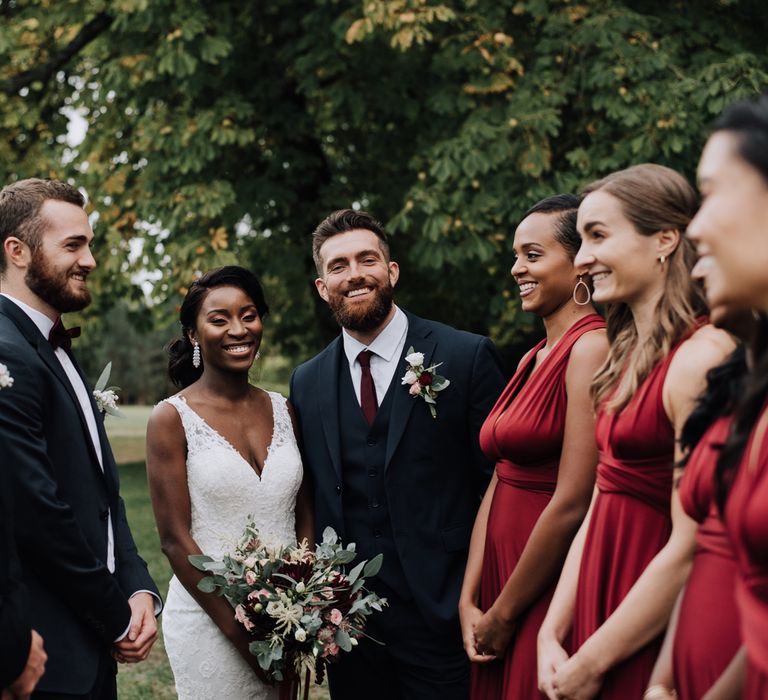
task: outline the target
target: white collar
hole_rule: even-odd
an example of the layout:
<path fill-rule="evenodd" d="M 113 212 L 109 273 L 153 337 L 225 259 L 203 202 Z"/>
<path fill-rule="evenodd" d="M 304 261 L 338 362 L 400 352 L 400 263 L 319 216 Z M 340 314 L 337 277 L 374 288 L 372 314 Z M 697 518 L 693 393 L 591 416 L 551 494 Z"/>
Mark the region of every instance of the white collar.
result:
<path fill-rule="evenodd" d="M 391 320 L 369 345 L 364 345 L 350 335 L 346 330 L 342 328 L 342 335 L 345 353 L 350 364 L 353 365 L 361 351 L 367 349 L 389 363 L 394 358 L 408 329 L 408 320 L 404 313 L 395 305 L 395 314 Z"/>
<path fill-rule="evenodd" d="M 25 313 L 35 325 L 46 340 L 47 339 L 54 324 L 49 317 L 25 303 L 14 297 L 6 293 L 0 293 L 18 306 Z"/>

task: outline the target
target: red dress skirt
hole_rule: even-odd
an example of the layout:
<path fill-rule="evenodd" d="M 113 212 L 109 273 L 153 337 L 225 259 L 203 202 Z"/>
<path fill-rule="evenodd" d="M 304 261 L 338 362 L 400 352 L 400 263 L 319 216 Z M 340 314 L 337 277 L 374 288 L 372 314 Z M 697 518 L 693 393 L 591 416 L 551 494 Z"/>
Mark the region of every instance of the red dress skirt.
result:
<path fill-rule="evenodd" d="M 584 333 L 605 327 L 604 319 L 595 314 L 579 320 L 563 336 L 536 370 L 532 371 L 537 353 L 546 341 L 541 341 L 528 355 L 504 391 L 480 431 L 480 441 L 485 454 L 496 461 L 497 484 L 489 512 L 481 577 L 479 606 L 484 612 L 494 603 L 513 571 L 526 545 L 528 538 L 540 515 L 549 502 L 556 486 L 558 465 L 562 448 L 567 404 L 565 377 L 571 350 L 574 344 Z M 472 664 L 471 695 L 472 700 L 539 700 L 544 697 L 537 688 L 536 638 L 556 585 L 556 578 L 547 590 L 516 620 L 515 633 L 503 661 L 482 665 Z"/>
<path fill-rule="evenodd" d="M 719 449 L 727 440 L 732 418 L 728 416 L 719 418 L 706 432 L 693 452 L 686 466 L 679 488 L 679 496 L 685 512 L 700 524 L 696 537 L 696 548 L 693 564 L 681 602 L 673 649 L 673 662 L 675 687 L 680 700 L 698 700 L 704 696 L 728 665 L 741 645 L 735 590 L 737 569 L 734 551 L 720 517 L 715 497 L 714 480 L 716 463 L 720 453 Z"/>
<path fill-rule="evenodd" d="M 614 612 L 646 567 L 668 540 L 671 530 L 670 501 L 674 461 L 674 430 L 665 412 L 662 399 L 662 390 L 669 366 L 682 341 L 653 368 L 620 413 L 598 412 L 595 435 L 600 453 L 596 483 L 598 489 L 584 546 L 578 580 L 572 631 L 572 652 L 576 651 Z M 608 671 L 598 696 L 602 700 L 626 700 L 643 696 L 662 641 L 660 636 Z"/>
<path fill-rule="evenodd" d="M 768 433 L 765 429 L 765 422 L 768 416 L 764 413 L 759 420 L 746 449 L 726 505 L 726 526 L 736 554 L 739 575 L 737 580 L 736 597 L 740 613 L 742 636 L 747 649 L 748 665 L 745 690 L 742 697 L 746 700 L 765 700 L 768 696 Z"/>

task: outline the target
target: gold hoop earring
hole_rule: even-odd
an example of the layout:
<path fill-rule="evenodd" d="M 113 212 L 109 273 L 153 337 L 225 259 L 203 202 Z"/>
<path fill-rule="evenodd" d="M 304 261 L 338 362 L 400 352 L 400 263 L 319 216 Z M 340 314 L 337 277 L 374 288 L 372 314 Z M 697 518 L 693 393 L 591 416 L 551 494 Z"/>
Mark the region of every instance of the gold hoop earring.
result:
<path fill-rule="evenodd" d="M 578 280 L 574 288 L 572 296 L 575 303 L 580 306 L 584 306 L 588 305 L 591 301 L 591 294 L 590 290 L 588 286 L 583 280 L 583 275 L 578 275 Z M 579 302 L 577 293 L 580 287 L 583 287 L 586 293 L 586 300 Z"/>

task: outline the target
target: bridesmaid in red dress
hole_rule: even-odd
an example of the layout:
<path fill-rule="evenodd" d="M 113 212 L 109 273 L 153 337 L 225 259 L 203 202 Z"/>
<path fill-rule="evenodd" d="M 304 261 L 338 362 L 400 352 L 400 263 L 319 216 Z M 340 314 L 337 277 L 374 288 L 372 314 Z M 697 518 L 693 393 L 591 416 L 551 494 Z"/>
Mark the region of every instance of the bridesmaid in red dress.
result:
<path fill-rule="evenodd" d="M 496 461 L 496 470 L 474 525 L 460 607 L 465 646 L 472 664 L 471 697 L 476 700 L 538 700 L 543 698 L 536 685 L 536 636 L 571 541 L 588 508 L 597 457 L 589 386 L 592 377 L 609 351 L 602 318 L 593 311 L 588 286 L 582 281 L 572 263 L 581 241 L 575 228 L 579 197 L 559 194 L 535 205 L 525 215 L 515 234 L 513 276 L 520 289 L 522 309 L 543 318 L 547 336 L 524 356 L 514 376 L 481 428 L 480 441 L 485 454 Z"/>
<path fill-rule="evenodd" d="M 575 264 L 586 267 L 593 276 L 595 301 L 609 303 L 607 321 L 611 348 L 607 362 L 594 379 L 592 390 L 597 409 L 596 434 L 599 452 L 596 486 L 590 511 L 571 548 L 557 588 L 539 636 L 539 682 L 550 698 L 624 700 L 642 697 L 659 650 L 663 630 L 688 570 L 670 567 L 670 558 L 661 563 L 675 582 L 660 592 L 635 583 L 669 538 L 673 519 L 684 517 L 677 498 L 671 500 L 676 439 L 705 384 L 706 371 L 721 362 L 734 347 L 727 335 L 700 320 L 705 307 L 701 290 L 690 278 L 695 252 L 683 234 L 696 208 L 696 194 L 685 179 L 670 169 L 648 163 L 613 174 L 589 186 L 578 212 L 578 227 L 583 242 Z M 633 603 L 621 605 L 631 590 Z"/>
<path fill-rule="evenodd" d="M 727 679 L 722 679 L 723 691 L 738 692 L 740 682 L 744 682 L 743 697 L 752 700 L 768 698 L 768 409 L 768 350 L 766 346 L 768 301 L 768 109 L 768 93 L 755 100 L 737 103 L 726 110 L 718 120 L 703 152 L 698 171 L 704 201 L 690 232 L 698 246 L 713 257 L 724 278 L 725 291 L 731 303 L 762 312 L 754 347 L 755 367 L 735 414 L 733 431 L 717 465 L 721 502 L 725 499 L 725 522 L 736 553 L 739 575 L 736 593 L 741 616 L 741 629 L 746 649 L 746 680 L 738 671 L 737 658 Z"/>

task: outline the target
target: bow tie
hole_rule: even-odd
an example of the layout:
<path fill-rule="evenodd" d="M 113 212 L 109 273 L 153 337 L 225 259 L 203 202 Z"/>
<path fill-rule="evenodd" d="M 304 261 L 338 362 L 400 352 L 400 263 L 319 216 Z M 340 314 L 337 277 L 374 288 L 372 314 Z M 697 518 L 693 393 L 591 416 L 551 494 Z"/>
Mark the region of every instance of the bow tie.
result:
<path fill-rule="evenodd" d="M 68 351 L 71 347 L 72 339 L 80 336 L 81 332 L 81 327 L 73 327 L 69 329 L 65 328 L 59 316 L 50 332 L 48 339 L 54 350 L 61 347 Z"/>

